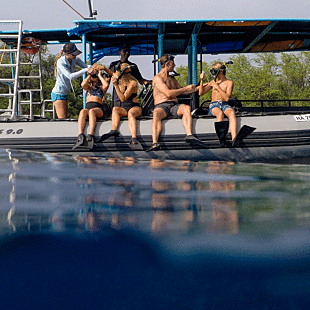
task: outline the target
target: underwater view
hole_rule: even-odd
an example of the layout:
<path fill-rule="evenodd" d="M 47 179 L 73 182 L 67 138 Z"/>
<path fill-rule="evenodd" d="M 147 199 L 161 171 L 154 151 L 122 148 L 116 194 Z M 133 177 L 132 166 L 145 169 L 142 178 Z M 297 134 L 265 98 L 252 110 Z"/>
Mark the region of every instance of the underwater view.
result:
<path fill-rule="evenodd" d="M 69 156 L 2 149 L 0 155 L 1 166 L 0 223 L 1 241 L 0 262 L 2 301 L 5 308 L 24 309 L 43 308 L 56 309 L 308 309 L 310 276 L 309 270 L 310 178 L 310 165 L 254 164 L 226 162 L 209 162 L 138 160 L 131 158 L 110 158 Z"/>

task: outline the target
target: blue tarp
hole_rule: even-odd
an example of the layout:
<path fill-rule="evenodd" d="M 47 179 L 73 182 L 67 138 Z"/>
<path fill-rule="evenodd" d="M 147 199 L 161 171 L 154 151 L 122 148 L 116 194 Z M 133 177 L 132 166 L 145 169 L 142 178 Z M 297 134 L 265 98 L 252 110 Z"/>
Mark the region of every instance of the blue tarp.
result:
<path fill-rule="evenodd" d="M 118 56 L 119 54 L 119 47 L 107 47 L 100 49 L 100 45 L 96 47 L 95 46 L 93 53 L 93 62 L 97 62 L 98 61 L 105 56 Z M 132 45 L 131 48 L 131 55 L 154 55 L 154 48 L 155 50 L 154 44 L 142 44 L 138 45 Z M 88 54 L 88 59 L 90 59 L 90 54 Z"/>
<path fill-rule="evenodd" d="M 223 42 L 211 43 L 202 45 L 202 53 L 211 54 L 209 53 L 226 52 L 235 51 L 239 51 L 243 49 L 243 45 L 244 41 L 229 41 L 227 42 Z"/>

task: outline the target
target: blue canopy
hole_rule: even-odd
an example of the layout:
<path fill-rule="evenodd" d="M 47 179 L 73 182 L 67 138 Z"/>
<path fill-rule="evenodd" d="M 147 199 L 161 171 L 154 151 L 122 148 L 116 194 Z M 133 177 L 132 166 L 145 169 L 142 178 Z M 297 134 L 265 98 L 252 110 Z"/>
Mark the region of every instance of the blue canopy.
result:
<path fill-rule="evenodd" d="M 132 54 L 143 55 L 157 54 L 161 52 L 172 54 L 188 54 L 188 47 L 192 45 L 193 39 L 197 41 L 197 52 L 205 54 L 216 53 L 245 53 L 271 51 L 273 52 L 297 50 L 308 50 L 310 45 L 310 20 L 290 19 L 284 19 L 254 20 L 250 20 L 173 20 L 131 21 L 112 21 L 82 20 L 74 21 L 76 26 L 68 30 L 68 37 L 73 36 L 84 37 L 87 43 L 92 43 L 94 51 L 100 51 L 101 55 L 118 55 L 118 47 L 124 42 L 129 43 L 132 47 Z"/>
<path fill-rule="evenodd" d="M 131 45 L 131 55 L 160 55 L 165 54 L 188 55 L 188 65 L 193 84 L 197 79 L 197 54 L 223 54 L 268 52 L 301 51 L 310 49 L 310 19 L 271 19 L 217 20 L 213 19 L 197 20 L 156 20 L 116 21 L 87 19 L 74 21 L 75 27 L 68 29 L 24 30 L 24 36 L 31 36 L 50 43 L 84 42 L 84 60 L 86 61 L 86 47 L 88 43 L 90 52 L 88 56 L 92 61 L 96 61 L 105 56 L 119 55 L 119 46 L 124 43 Z"/>

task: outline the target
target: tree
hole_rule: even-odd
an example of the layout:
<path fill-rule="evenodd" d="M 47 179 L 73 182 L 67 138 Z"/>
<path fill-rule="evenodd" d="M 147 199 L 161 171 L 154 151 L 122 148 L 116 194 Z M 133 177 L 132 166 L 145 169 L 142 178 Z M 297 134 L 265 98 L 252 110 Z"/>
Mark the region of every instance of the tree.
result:
<path fill-rule="evenodd" d="M 259 53 L 250 57 L 245 54 L 239 54 L 232 56 L 229 60 L 233 61 L 233 64 L 227 66 L 227 72 L 226 77 L 234 81 L 234 87 L 232 97 L 242 100 L 251 99 L 257 100 L 296 99 L 307 99 L 310 95 L 310 52 L 298 52 L 294 53 Z M 188 75 L 187 66 L 181 66 L 175 70 L 181 75 L 177 78 L 181 86 L 187 85 Z M 214 63 L 210 64 L 203 61 L 203 70 L 206 72 L 207 80 L 212 78 L 208 75 L 209 69 Z M 209 92 L 200 98 L 200 102 L 211 98 L 211 92 Z M 254 105 L 254 103 L 245 103 L 245 105 Z M 279 102 L 280 106 L 284 102 Z M 272 104 L 275 105 L 274 101 Z"/>
<path fill-rule="evenodd" d="M 283 97 L 289 98 L 300 99 L 308 98 L 310 94 L 309 82 L 310 70 L 310 56 L 309 52 L 301 52 L 297 54 L 289 53 L 281 53 L 281 83 L 280 85 Z"/>

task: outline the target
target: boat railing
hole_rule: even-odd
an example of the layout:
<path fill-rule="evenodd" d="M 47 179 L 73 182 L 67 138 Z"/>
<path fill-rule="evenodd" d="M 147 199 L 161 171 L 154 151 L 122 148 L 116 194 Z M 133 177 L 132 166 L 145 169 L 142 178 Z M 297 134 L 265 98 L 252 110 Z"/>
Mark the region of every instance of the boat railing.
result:
<path fill-rule="evenodd" d="M 246 112 L 258 113 L 275 112 L 305 112 L 310 111 L 310 99 L 238 99 L 242 107 L 241 111 Z M 212 100 L 204 100 L 200 106 L 206 108 L 211 101 Z"/>

